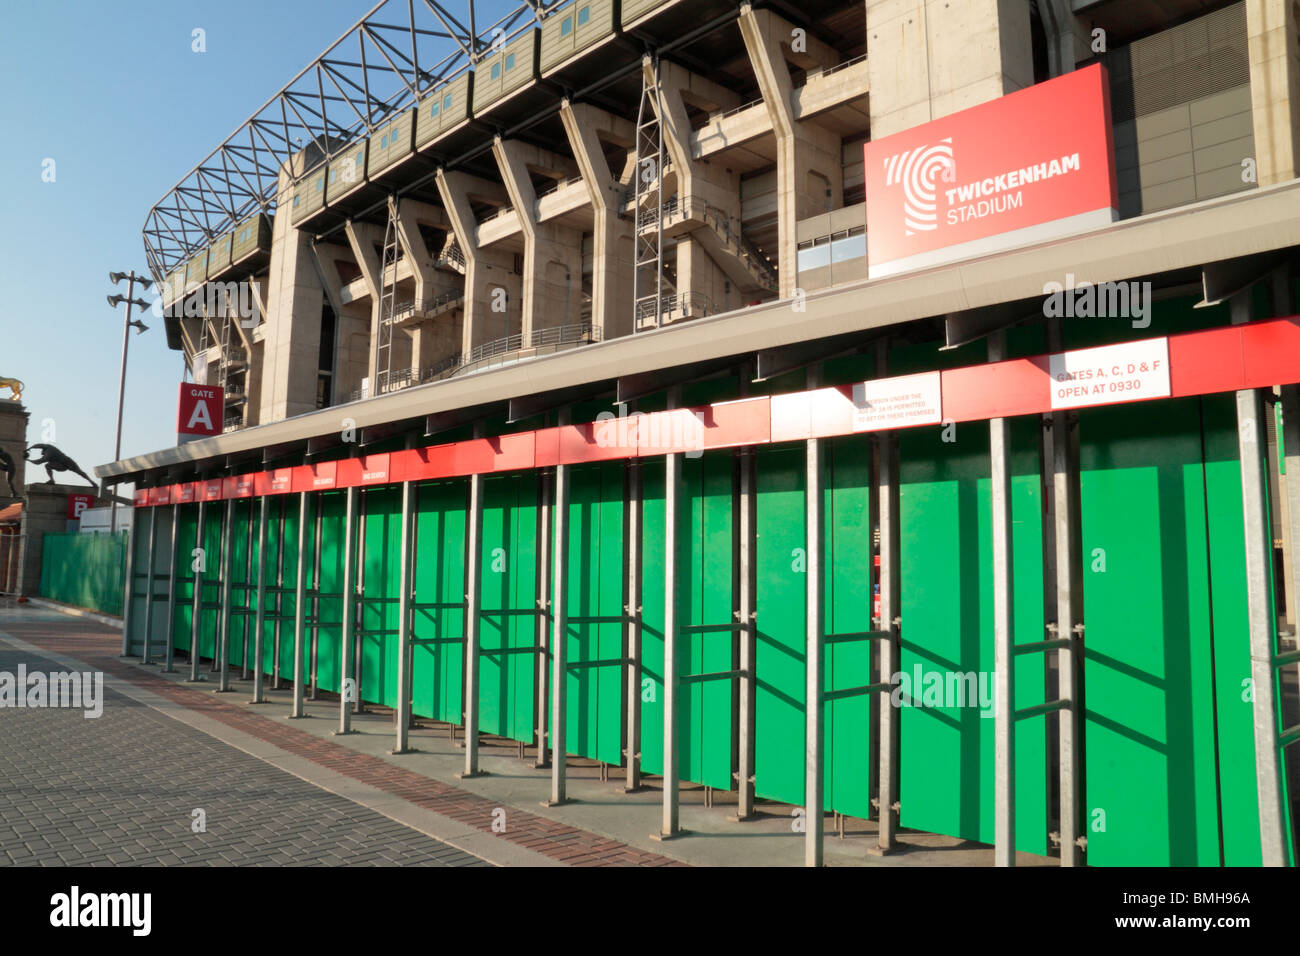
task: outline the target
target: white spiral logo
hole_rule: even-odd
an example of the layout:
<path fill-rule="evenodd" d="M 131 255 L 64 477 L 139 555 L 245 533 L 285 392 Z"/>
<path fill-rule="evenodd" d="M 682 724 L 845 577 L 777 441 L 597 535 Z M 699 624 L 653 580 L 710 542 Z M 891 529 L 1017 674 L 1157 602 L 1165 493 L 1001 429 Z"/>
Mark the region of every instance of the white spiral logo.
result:
<path fill-rule="evenodd" d="M 939 179 L 951 180 L 954 161 L 951 136 L 934 145 L 919 147 L 885 159 L 886 185 L 902 184 L 904 191 L 904 218 L 907 235 L 936 229 L 938 223 L 936 194 L 936 184 Z"/>

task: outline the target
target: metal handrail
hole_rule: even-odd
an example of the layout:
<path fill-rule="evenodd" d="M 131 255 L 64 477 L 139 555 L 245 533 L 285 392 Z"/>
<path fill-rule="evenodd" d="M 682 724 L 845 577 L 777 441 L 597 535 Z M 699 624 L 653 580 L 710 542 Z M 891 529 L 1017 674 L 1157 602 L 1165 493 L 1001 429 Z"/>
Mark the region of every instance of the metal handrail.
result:
<path fill-rule="evenodd" d="M 583 177 L 578 175 L 553 184 L 540 192 L 536 193 L 536 199 L 540 200 L 544 197 L 558 192 L 562 189 L 577 183 L 583 182 Z"/>
<path fill-rule="evenodd" d="M 843 70 L 867 59 L 867 54 L 864 53 L 845 62 L 823 70 L 813 73 L 807 75 L 805 79 L 805 86 L 811 80 L 823 78 Z"/>
<path fill-rule="evenodd" d="M 764 98 L 760 98 L 741 105 L 722 113 L 711 115 L 709 119 L 710 123 L 719 122 L 739 113 L 764 103 Z"/>

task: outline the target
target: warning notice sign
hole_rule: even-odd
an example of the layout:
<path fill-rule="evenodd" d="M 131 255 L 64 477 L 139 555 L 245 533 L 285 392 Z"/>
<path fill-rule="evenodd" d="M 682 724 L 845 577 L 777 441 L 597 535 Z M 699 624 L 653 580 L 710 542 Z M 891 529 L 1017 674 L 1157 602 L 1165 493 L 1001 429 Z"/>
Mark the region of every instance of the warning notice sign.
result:
<path fill-rule="evenodd" d="M 1171 396 L 1167 337 L 1129 344 L 1112 345 L 1053 354 L 1048 358 L 1052 381 L 1051 409 L 1058 410 Z"/>
<path fill-rule="evenodd" d="M 942 419 L 941 408 L 941 380 L 939 371 L 874 380 L 853 385 L 854 431 L 873 431 L 940 423 Z"/>

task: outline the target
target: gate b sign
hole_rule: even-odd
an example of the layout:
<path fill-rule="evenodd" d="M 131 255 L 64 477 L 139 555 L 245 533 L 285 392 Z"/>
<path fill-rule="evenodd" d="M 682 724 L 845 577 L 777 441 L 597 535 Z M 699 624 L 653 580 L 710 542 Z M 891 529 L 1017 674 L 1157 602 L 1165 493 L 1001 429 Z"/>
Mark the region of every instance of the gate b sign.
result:
<path fill-rule="evenodd" d="M 931 122 L 864 144 L 869 275 L 873 279 L 1055 238 L 1108 224 L 1117 218 L 1117 193 L 1107 76 L 1098 63 Z"/>
<path fill-rule="evenodd" d="M 223 425 L 224 391 L 222 387 L 182 382 L 179 393 L 177 428 L 179 444 L 205 437 L 221 435 Z"/>

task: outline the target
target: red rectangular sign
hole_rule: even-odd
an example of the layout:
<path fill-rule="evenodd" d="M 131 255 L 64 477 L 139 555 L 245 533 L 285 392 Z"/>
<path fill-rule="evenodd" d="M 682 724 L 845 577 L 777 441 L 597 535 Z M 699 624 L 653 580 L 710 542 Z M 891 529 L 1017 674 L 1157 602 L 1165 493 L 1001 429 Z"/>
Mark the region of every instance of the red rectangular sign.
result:
<path fill-rule="evenodd" d="M 79 520 L 83 511 L 93 506 L 95 499 L 95 495 L 88 493 L 72 493 L 68 495 L 66 516 L 68 519 Z"/>
<path fill-rule="evenodd" d="M 1102 65 L 1094 65 L 864 145 L 869 273 L 872 279 L 1078 232 L 1114 221 L 1118 204 L 1107 76 Z"/>
<path fill-rule="evenodd" d="M 133 498 L 135 507 L 145 507 L 149 505 L 150 489 L 140 488 L 134 490 Z"/>
<path fill-rule="evenodd" d="M 181 383 L 179 390 L 177 429 L 178 436 L 207 437 L 221 434 L 224 420 L 224 391 L 222 387 L 190 383 Z"/>
<path fill-rule="evenodd" d="M 200 500 L 206 502 L 222 500 L 223 485 L 223 479 L 219 478 L 206 480 L 200 483 Z"/>

